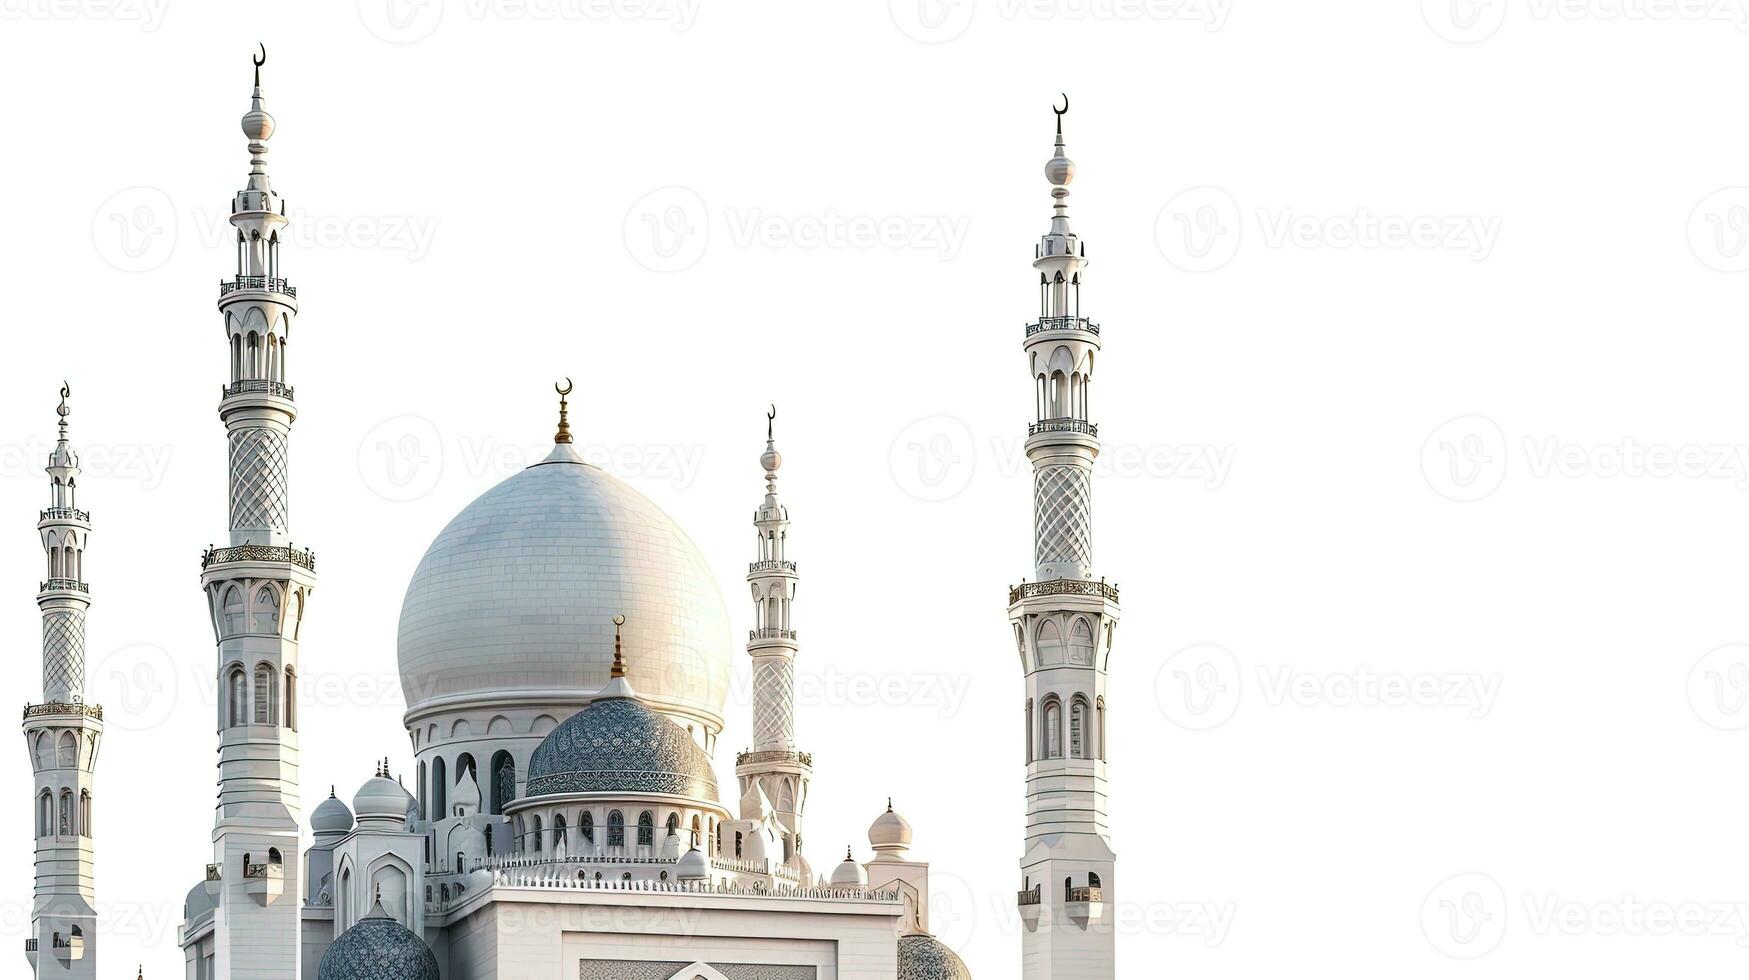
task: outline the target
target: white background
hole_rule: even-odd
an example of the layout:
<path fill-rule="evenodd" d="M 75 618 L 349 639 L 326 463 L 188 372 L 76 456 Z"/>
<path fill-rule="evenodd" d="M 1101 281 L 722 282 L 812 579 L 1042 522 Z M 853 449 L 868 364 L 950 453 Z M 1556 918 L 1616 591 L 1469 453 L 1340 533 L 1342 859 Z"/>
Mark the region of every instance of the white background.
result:
<path fill-rule="evenodd" d="M 180 976 L 173 924 L 207 857 L 214 788 L 210 634 L 197 584 L 199 550 L 225 533 L 224 439 L 214 411 L 226 364 L 214 284 L 232 269 L 222 218 L 243 177 L 250 48 L 266 41 L 273 175 L 302 232 L 283 256 L 303 302 L 289 364 L 301 414 L 294 436 L 294 531 L 319 554 L 320 585 L 303 643 L 305 800 L 355 789 L 382 755 L 409 769 L 394 662 L 398 604 L 423 548 L 453 513 L 549 445 L 556 378 L 572 375 L 580 443 L 677 518 L 713 562 L 739 629 L 766 402 L 775 401 L 801 569 L 801 742 L 817 759 L 809 857 L 826 869 L 894 794 L 938 880 L 936 926 L 984 980 L 1018 976 L 1017 871 L 1022 822 L 1021 678 L 1005 620 L 1005 588 L 1030 572 L 1030 482 L 1018 449 L 1032 405 L 1019 345 L 1036 303 L 1029 258 L 1046 223 L 1052 99 L 1068 90 L 1075 223 L 1095 261 L 1083 308 L 1106 328 L 1092 403 L 1110 462 L 1096 484 L 1098 567 L 1124 589 L 1109 721 L 1122 976 L 1255 977 L 1333 966 L 1354 977 L 1741 975 L 1749 941 L 1749 849 L 1743 833 L 1749 642 L 1743 328 L 1749 177 L 1741 0 L 1348 4 L 978 0 L 746 5 L 671 0 L 200 5 L 168 0 L 0 0 L 4 346 L 0 350 L 0 681 L 19 704 L 39 698 L 36 535 L 58 383 L 69 379 L 93 520 L 90 695 L 110 709 L 96 796 L 104 976 Z M 30 896 L 30 778 L 22 746 L 3 757 L 0 861 L 7 957 L 19 956 Z M 746 663 L 740 656 L 719 773 L 747 740 Z"/>

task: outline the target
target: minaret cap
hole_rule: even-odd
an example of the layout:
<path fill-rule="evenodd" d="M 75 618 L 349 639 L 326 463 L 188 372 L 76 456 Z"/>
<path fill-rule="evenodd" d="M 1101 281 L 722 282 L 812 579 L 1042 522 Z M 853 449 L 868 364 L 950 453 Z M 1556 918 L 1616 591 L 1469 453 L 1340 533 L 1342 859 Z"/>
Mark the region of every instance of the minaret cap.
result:
<path fill-rule="evenodd" d="M 571 378 L 567 377 L 562 387 L 555 382 L 554 389 L 560 395 L 558 427 L 555 434 L 554 439 L 556 445 L 568 445 L 572 443 L 573 439 L 568 422 L 568 406 L 567 397 L 574 389 Z"/>
<path fill-rule="evenodd" d="M 1048 161 L 1045 167 L 1046 178 L 1054 187 L 1063 188 L 1073 181 L 1076 166 L 1067 156 L 1062 127 L 1062 118 L 1068 112 L 1069 102 L 1067 95 L 1063 93 L 1063 103 L 1061 108 L 1052 107 L 1056 115 L 1056 138 L 1053 158 Z"/>
<path fill-rule="evenodd" d="M 774 435 L 774 422 L 776 415 L 775 405 L 771 404 L 767 413 L 768 425 L 768 438 L 767 445 L 760 458 L 760 462 L 767 475 L 768 481 L 775 481 L 778 469 L 782 466 L 782 457 L 775 446 Z"/>
<path fill-rule="evenodd" d="M 622 639 L 622 628 L 625 622 L 624 615 L 617 615 L 612 618 L 615 627 L 614 646 L 614 659 L 611 669 L 609 682 L 596 696 L 596 700 L 623 699 L 636 699 L 637 695 L 627 680 L 627 670 L 624 659 Z"/>
<path fill-rule="evenodd" d="M 241 119 L 242 130 L 246 137 L 253 142 L 264 142 L 270 138 L 275 128 L 275 120 L 265 110 L 262 96 L 260 78 L 260 69 L 266 62 L 266 54 L 264 45 L 260 45 L 260 55 L 251 57 L 255 68 L 254 85 L 251 102 L 251 110 Z"/>

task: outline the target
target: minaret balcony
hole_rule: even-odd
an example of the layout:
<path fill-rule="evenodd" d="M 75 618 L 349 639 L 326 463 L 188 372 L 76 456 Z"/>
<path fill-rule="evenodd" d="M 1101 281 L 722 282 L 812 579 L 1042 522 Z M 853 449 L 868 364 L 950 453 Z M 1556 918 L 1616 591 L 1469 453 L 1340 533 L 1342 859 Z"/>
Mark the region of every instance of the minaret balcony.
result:
<path fill-rule="evenodd" d="M 1022 921 L 1030 928 L 1034 926 L 1041 916 L 1043 908 L 1043 891 L 1041 885 L 1028 890 L 1022 890 L 1018 892 L 1017 905 Z"/>
<path fill-rule="evenodd" d="M 1097 581 L 1074 579 L 1055 579 L 1041 582 L 1028 582 L 1010 588 L 1009 602 L 1011 606 L 1023 600 L 1041 596 L 1084 596 L 1105 599 L 1115 603 L 1119 602 L 1119 591 L 1117 586 L 1108 584 L 1102 579 Z"/>
<path fill-rule="evenodd" d="M 234 292 L 245 291 L 259 291 L 283 294 L 294 299 L 298 296 L 296 287 L 290 285 L 288 280 L 282 277 L 273 277 L 254 275 L 239 275 L 230 280 L 220 280 L 220 298 Z"/>
<path fill-rule="evenodd" d="M 750 563 L 749 568 L 749 574 L 753 575 L 765 573 L 783 573 L 794 574 L 798 571 L 796 561 L 780 560 L 763 560 Z"/>
<path fill-rule="evenodd" d="M 69 578 L 52 578 L 40 583 L 39 593 L 62 592 L 68 592 L 89 593 L 89 588 L 87 584 L 78 580 Z"/>
<path fill-rule="evenodd" d="M 222 399 L 244 394 L 263 394 L 288 400 L 294 400 L 295 387 L 276 381 L 261 379 L 247 379 L 236 381 L 222 387 Z"/>
<path fill-rule="evenodd" d="M 749 640 L 776 639 L 793 641 L 797 639 L 797 630 L 768 627 L 749 629 Z"/>
<path fill-rule="evenodd" d="M 258 544 L 247 544 L 239 546 L 209 549 L 202 554 L 202 570 L 215 566 L 236 563 L 279 563 L 296 565 L 311 572 L 315 571 L 313 551 L 304 549 Z"/>
<path fill-rule="evenodd" d="M 99 705 L 80 702 L 48 702 L 43 704 L 27 705 L 23 712 L 23 720 L 28 721 L 34 718 L 56 716 L 77 716 L 89 718 L 99 721 L 103 720 L 103 708 Z"/>
<path fill-rule="evenodd" d="M 737 767 L 753 765 L 784 764 L 793 766 L 812 767 L 812 753 L 783 750 L 767 750 L 765 751 L 748 751 L 739 753 L 736 758 Z"/>
<path fill-rule="evenodd" d="M 1025 337 L 1030 338 L 1039 333 L 1065 331 L 1080 331 L 1097 337 L 1100 333 L 1100 326 L 1087 318 L 1076 316 L 1054 316 L 1052 317 L 1042 317 L 1039 321 L 1027 325 L 1025 329 Z"/>
<path fill-rule="evenodd" d="M 1052 418 L 1029 424 L 1028 435 L 1034 436 L 1046 433 L 1070 433 L 1086 435 L 1097 438 L 1098 434 L 1098 425 L 1084 420 L 1072 418 Z"/>
<path fill-rule="evenodd" d="M 1066 896 L 1065 911 L 1072 920 L 1081 923 L 1097 921 L 1103 917 L 1104 900 L 1101 888 L 1095 887 L 1070 888 Z"/>
<path fill-rule="evenodd" d="M 284 894 L 284 869 L 282 865 L 267 863 L 253 863 L 245 866 L 244 871 L 245 892 L 260 906 L 270 906 Z"/>
<path fill-rule="evenodd" d="M 69 507 L 54 507 L 40 511 L 39 518 L 39 525 L 71 523 L 89 525 L 90 517 L 87 511 Z"/>

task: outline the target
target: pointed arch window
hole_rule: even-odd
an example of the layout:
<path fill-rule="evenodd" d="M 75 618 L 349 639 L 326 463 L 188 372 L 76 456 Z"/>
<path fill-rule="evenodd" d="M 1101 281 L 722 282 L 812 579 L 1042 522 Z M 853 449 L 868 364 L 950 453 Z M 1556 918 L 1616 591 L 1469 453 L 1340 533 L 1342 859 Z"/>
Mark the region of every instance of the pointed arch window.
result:
<path fill-rule="evenodd" d="M 262 663 L 257 665 L 254 674 L 253 716 L 255 725 L 272 725 L 276 723 L 277 713 L 277 673 L 270 664 Z"/>
<path fill-rule="evenodd" d="M 1062 759 L 1062 708 L 1060 702 L 1054 695 L 1045 701 L 1043 713 L 1043 729 L 1044 759 Z"/>
<path fill-rule="evenodd" d="M 1077 618 L 1072 626 L 1069 643 L 1069 663 L 1086 666 L 1092 665 L 1094 661 L 1094 640 L 1091 628 L 1086 618 Z"/>
<path fill-rule="evenodd" d="M 650 811 L 642 811 L 638 819 L 638 846 L 653 846 L 653 818 Z"/>
<path fill-rule="evenodd" d="M 59 807 L 58 835 L 63 836 L 71 836 L 73 832 L 72 824 L 73 816 L 72 808 L 73 804 L 71 790 L 63 789 L 60 794 Z"/>
<path fill-rule="evenodd" d="M 91 816 L 91 798 L 88 790 L 82 790 L 80 794 L 78 816 L 79 835 L 88 838 L 92 837 Z"/>
<path fill-rule="evenodd" d="M 501 814 L 505 805 L 515 800 L 516 784 L 516 765 L 509 752 L 501 750 L 494 754 L 492 761 L 491 804 L 490 814 L 496 815 Z"/>
<path fill-rule="evenodd" d="M 296 708 L 298 696 L 296 673 L 294 668 L 288 667 L 285 672 L 284 699 L 284 723 L 286 728 L 295 731 L 297 727 L 297 716 Z"/>
<path fill-rule="evenodd" d="M 595 844 L 595 835 L 594 818 L 592 812 L 584 811 L 580 819 L 580 832 L 584 841 L 591 845 Z"/>
<path fill-rule="evenodd" d="M 252 632 L 269 634 L 278 632 L 278 624 L 279 604 L 277 591 L 270 586 L 263 585 L 256 594 Z"/>
<path fill-rule="evenodd" d="M 612 848 L 622 848 L 625 842 L 624 833 L 624 817 L 620 810 L 614 810 L 609 813 L 608 820 L 607 847 Z"/>
<path fill-rule="evenodd" d="M 226 683 L 228 711 L 226 721 L 227 725 L 232 727 L 245 725 L 247 721 L 247 683 L 246 676 L 241 666 L 234 666 L 229 672 Z"/>
<path fill-rule="evenodd" d="M 241 633 L 244 628 L 244 606 L 241 589 L 233 585 L 226 591 L 223 603 L 223 634 L 229 636 Z"/>
<path fill-rule="evenodd" d="M 1063 663 L 1063 643 L 1060 629 L 1055 621 L 1047 619 L 1041 623 L 1038 629 L 1037 643 L 1038 665 L 1044 667 Z"/>
<path fill-rule="evenodd" d="M 434 758 L 431 763 L 431 778 L 432 782 L 430 811 L 434 820 L 443 820 L 449 816 L 447 800 L 447 789 L 449 785 L 445 760 L 440 756 Z"/>
<path fill-rule="evenodd" d="M 38 837 L 48 837 L 54 834 L 54 806 L 53 797 L 49 789 L 44 789 L 40 795 L 38 813 Z"/>
<path fill-rule="evenodd" d="M 1070 715 L 1069 742 L 1070 754 L 1071 758 L 1080 759 L 1086 757 L 1085 749 L 1087 705 L 1084 698 L 1078 696 L 1071 702 Z"/>
<path fill-rule="evenodd" d="M 533 849 L 536 853 L 540 853 L 543 849 L 543 826 L 541 817 L 537 815 L 532 818 L 532 833 Z"/>
<path fill-rule="evenodd" d="M 562 847 L 568 847 L 568 827 L 563 813 L 554 815 L 553 830 L 555 851 Z"/>

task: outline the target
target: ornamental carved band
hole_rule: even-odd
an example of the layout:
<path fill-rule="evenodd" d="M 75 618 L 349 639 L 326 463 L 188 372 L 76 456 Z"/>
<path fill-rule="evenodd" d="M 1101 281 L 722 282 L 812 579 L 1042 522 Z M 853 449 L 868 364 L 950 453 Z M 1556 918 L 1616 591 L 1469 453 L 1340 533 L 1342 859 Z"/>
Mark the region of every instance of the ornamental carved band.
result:
<path fill-rule="evenodd" d="M 233 529 L 255 529 L 284 532 L 289 528 L 288 440 L 284 434 L 269 428 L 239 428 L 229 432 L 230 468 L 230 524 Z"/>
<path fill-rule="evenodd" d="M 85 676 L 84 633 L 84 613 L 76 610 L 60 610 L 47 614 L 43 619 L 43 685 L 45 699 L 52 702 L 67 702 L 83 692 Z"/>
<path fill-rule="evenodd" d="M 580 962 L 580 980 L 695 980 L 702 976 L 696 970 L 696 965 L 678 961 L 620 961 L 587 959 Z M 711 964 L 711 968 L 731 980 L 814 980 L 818 976 L 816 967 L 796 965 L 727 964 Z"/>
<path fill-rule="evenodd" d="M 1088 566 L 1092 565 L 1090 474 L 1082 468 L 1073 466 L 1048 466 L 1035 471 L 1035 564 L 1066 563 Z"/>

